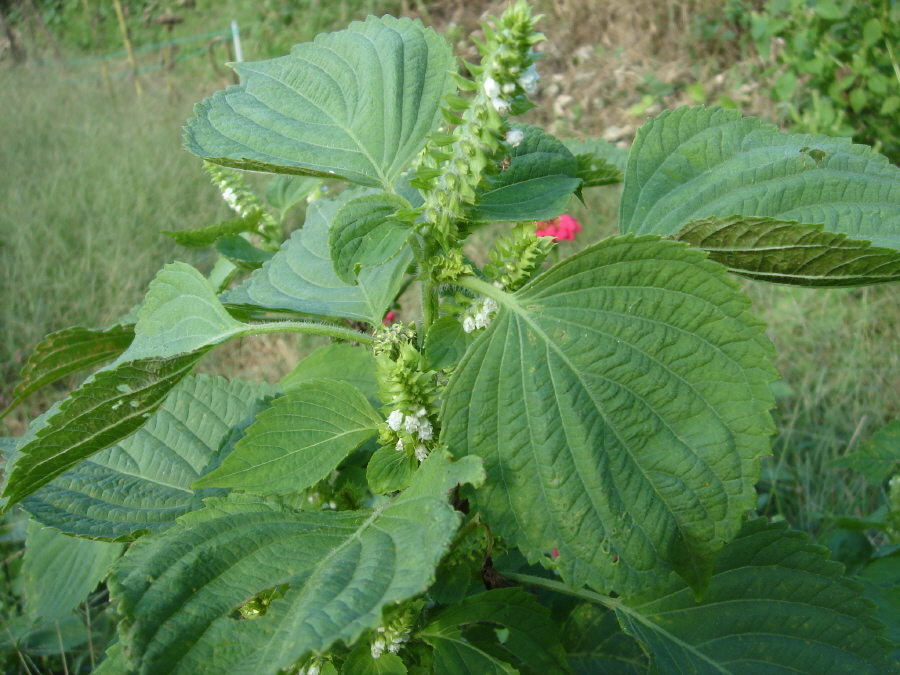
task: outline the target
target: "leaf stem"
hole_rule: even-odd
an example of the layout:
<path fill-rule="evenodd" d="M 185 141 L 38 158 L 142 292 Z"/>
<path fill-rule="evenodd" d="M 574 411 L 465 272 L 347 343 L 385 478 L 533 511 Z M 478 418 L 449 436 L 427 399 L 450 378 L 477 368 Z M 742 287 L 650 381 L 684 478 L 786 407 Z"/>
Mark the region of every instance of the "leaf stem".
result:
<path fill-rule="evenodd" d="M 560 582 L 535 576 L 513 573 L 503 573 L 503 577 L 509 580 L 523 585 L 543 588 L 605 606 L 611 609 L 623 609 L 624 605 L 616 599 L 584 589 L 575 590 Z"/>
<path fill-rule="evenodd" d="M 277 333 L 301 333 L 326 336 L 338 339 L 370 345 L 375 344 L 375 338 L 369 334 L 336 325 L 312 322 L 286 321 L 278 321 L 255 324 L 251 324 L 246 330 L 241 332 L 241 337 Z"/>
<path fill-rule="evenodd" d="M 437 320 L 439 300 L 437 291 L 437 287 L 431 279 L 423 280 L 421 285 L 422 291 L 422 301 L 424 316 L 424 329 L 423 333 L 427 334 L 430 326 Z"/>
<path fill-rule="evenodd" d="M 475 276 L 465 276 L 458 279 L 453 283 L 492 298 L 504 305 L 509 305 L 511 298 L 510 294 Z"/>

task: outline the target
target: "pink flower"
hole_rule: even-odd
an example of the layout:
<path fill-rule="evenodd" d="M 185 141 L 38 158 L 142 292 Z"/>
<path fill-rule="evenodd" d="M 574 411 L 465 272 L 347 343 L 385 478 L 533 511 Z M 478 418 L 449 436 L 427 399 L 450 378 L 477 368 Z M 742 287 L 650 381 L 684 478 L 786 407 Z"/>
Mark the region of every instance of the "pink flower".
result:
<path fill-rule="evenodd" d="M 574 240 L 576 234 L 581 231 L 581 227 L 577 220 L 568 214 L 565 214 L 550 221 L 541 221 L 537 223 L 538 228 L 536 231 L 536 236 L 553 236 L 555 241 L 567 240 L 570 241 Z"/>
<path fill-rule="evenodd" d="M 557 547 L 554 547 L 552 550 L 551 555 L 554 560 L 558 558 L 560 554 L 559 555 L 559 551 Z"/>
<path fill-rule="evenodd" d="M 390 310 L 384 318 L 383 323 L 385 325 L 390 325 L 397 319 L 397 315 L 394 310 Z"/>

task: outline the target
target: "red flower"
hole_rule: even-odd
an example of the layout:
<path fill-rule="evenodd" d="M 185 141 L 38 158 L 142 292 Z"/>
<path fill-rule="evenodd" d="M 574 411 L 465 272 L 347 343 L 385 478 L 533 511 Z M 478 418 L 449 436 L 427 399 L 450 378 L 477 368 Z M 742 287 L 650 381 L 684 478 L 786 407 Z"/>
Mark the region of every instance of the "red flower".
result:
<path fill-rule="evenodd" d="M 384 318 L 383 323 L 385 325 L 390 325 L 396 320 L 397 316 L 396 312 L 394 310 L 390 310 Z"/>
<path fill-rule="evenodd" d="M 576 234 L 581 231 L 581 227 L 577 220 L 568 214 L 565 214 L 550 221 L 541 221 L 537 223 L 538 228 L 536 232 L 536 236 L 553 236 L 555 241 L 567 240 L 570 241 L 574 240 Z"/>

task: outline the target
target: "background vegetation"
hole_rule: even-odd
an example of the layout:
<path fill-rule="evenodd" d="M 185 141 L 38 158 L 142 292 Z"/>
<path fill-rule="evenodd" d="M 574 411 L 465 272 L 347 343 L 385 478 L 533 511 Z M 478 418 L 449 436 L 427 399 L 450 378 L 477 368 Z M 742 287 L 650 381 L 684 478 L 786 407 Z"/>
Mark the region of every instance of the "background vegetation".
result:
<path fill-rule="evenodd" d="M 99 60 L 82 60 L 123 49 L 112 1 L 91 0 L 0 0 L 0 7 L 25 61 L 15 64 L 12 47 L 0 26 L 0 266 L 0 410 L 8 403 L 18 374 L 36 343 L 47 333 L 72 325 L 107 326 L 139 301 L 159 266 L 177 258 L 208 270 L 210 256 L 179 248 L 159 231 L 194 227 L 228 217 L 228 209 L 203 172 L 199 160 L 180 149 L 182 126 L 194 103 L 227 83 L 223 62 L 227 47 L 210 39 L 181 43 L 173 57 L 186 57 L 169 71 L 164 49 L 138 51 L 143 96 L 137 98 L 126 58 L 109 59 L 110 89 L 105 88 Z M 871 27 L 864 37 L 866 62 L 848 57 L 847 44 L 817 71 L 803 45 L 791 42 L 799 30 L 852 33 L 849 3 L 762 2 L 755 0 L 541 0 L 535 3 L 545 15 L 539 102 L 530 119 L 561 135 L 599 135 L 626 148 L 646 116 L 682 104 L 723 104 L 801 130 L 849 133 L 891 151 L 896 141 L 890 97 L 900 90 L 900 69 Z M 850 470 L 829 468 L 832 461 L 859 447 L 873 432 L 900 413 L 900 291 L 894 285 L 858 290 L 812 291 L 743 282 L 778 351 L 778 435 L 760 487 L 759 509 L 834 546 L 835 515 L 865 515 L 886 502 L 885 487 L 869 487 Z M 447 35 L 463 60 L 476 58 L 470 38 L 479 34 L 478 20 L 506 4 L 484 0 L 386 1 L 366 0 L 146 1 L 124 2 L 131 36 L 137 47 L 227 29 L 232 18 L 240 23 L 245 60 L 275 57 L 295 44 L 373 12 L 418 16 Z M 279 337 L 220 349 L 202 365 L 205 371 L 275 381 L 318 343 Z M 602 188 L 571 210 L 585 228 L 576 242 L 562 244 L 563 254 L 615 232 L 616 188 Z M 8 522 L 0 532 L 1 614 L 15 603 L 21 529 Z M 0 422 L 0 436 L 20 436 L 28 420 L 64 394 L 50 388 Z M 871 0 L 864 18 L 868 22 L 889 4 Z M 167 12 L 183 19 L 170 30 L 156 20 Z M 38 666 L 50 673 L 61 664 L 49 655 Z M 852 91 L 865 87 L 865 104 L 853 103 Z M 404 303 L 403 317 L 414 319 L 417 308 Z M 89 652 L 80 661 L 89 670 Z"/>

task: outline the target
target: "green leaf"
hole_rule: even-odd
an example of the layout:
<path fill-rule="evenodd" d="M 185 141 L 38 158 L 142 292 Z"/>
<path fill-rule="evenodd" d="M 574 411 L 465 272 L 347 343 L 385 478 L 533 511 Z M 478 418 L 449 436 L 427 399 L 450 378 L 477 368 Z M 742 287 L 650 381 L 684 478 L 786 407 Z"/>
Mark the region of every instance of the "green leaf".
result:
<path fill-rule="evenodd" d="M 438 370 L 456 365 L 460 361 L 468 347 L 474 342 L 474 336 L 465 332 L 460 322 L 452 316 L 442 316 L 431 325 L 426 336 L 424 351 L 431 367 Z"/>
<path fill-rule="evenodd" d="M 26 601 L 26 610 L 30 618 L 50 621 L 61 619 L 86 600 L 88 596 L 106 576 L 108 568 L 123 553 L 124 545 L 73 538 L 31 520 L 29 524 L 22 570 Z"/>
<path fill-rule="evenodd" d="M 336 200 L 317 200 L 308 207 L 306 221 L 303 228 L 295 232 L 278 253 L 246 282 L 223 296 L 224 303 L 273 311 L 294 312 L 366 321 L 378 326 L 400 288 L 406 269 L 413 260 L 411 250 L 407 248 L 384 264 L 363 270 L 358 274 L 357 285 L 348 285 L 341 281 L 334 272 L 328 241 L 330 225 L 341 206 L 358 192 L 346 191 Z"/>
<path fill-rule="evenodd" d="M 689 222 L 709 217 L 760 216 L 811 224 L 823 224 L 826 232 L 839 232 L 859 240 L 872 241 L 875 246 L 900 249 L 900 170 L 866 146 L 852 144 L 849 139 L 781 133 L 773 126 L 763 124 L 759 119 L 742 117 L 738 111 L 683 107 L 650 120 L 639 130 L 630 155 L 620 207 L 620 228 L 623 233 L 673 235 Z"/>
<path fill-rule="evenodd" d="M 690 222 L 672 238 L 708 252 L 711 259 L 724 265 L 732 272 L 757 280 L 809 287 L 831 287 L 854 286 L 900 280 L 900 252 L 893 249 L 874 247 L 869 242 L 850 239 L 843 234 L 823 231 L 822 225 L 808 225 L 762 217 L 733 216 L 729 218 L 707 218 Z"/>
<path fill-rule="evenodd" d="M 850 468 L 862 473 L 870 485 L 877 486 L 894 473 L 897 465 L 900 460 L 900 419 L 895 419 L 885 426 L 876 431 L 868 441 L 854 453 L 833 460 L 828 464 L 833 467 Z"/>
<path fill-rule="evenodd" d="M 256 209 L 243 216 L 198 228 L 176 231 L 162 231 L 162 233 L 172 238 L 181 246 L 192 248 L 202 248 L 213 245 L 220 237 L 248 232 L 256 232 L 263 217 L 264 213 L 261 209 Z"/>
<path fill-rule="evenodd" d="M 457 483 L 482 481 L 480 462 L 465 459 L 454 464 L 435 452 L 421 466 L 410 489 L 370 510 L 335 512 L 301 512 L 256 497 L 233 495 L 227 499 L 207 499 L 207 508 L 183 516 L 179 524 L 160 535 L 139 539 L 115 567 L 109 585 L 123 615 L 122 638 L 134 673 L 153 675 L 180 672 L 196 674 L 230 672 L 269 674 L 292 663 L 308 652 L 324 653 L 337 639 L 350 644 L 382 622 L 381 609 L 423 593 L 434 580 L 434 570 L 453 538 L 461 518 L 447 502 L 447 494 Z M 259 593 L 282 584 L 291 586 L 282 598 L 273 601 L 264 617 L 237 621 L 230 614 Z"/>
<path fill-rule="evenodd" d="M 519 671 L 507 663 L 480 649 L 466 640 L 462 635 L 461 631 L 449 629 L 442 634 L 429 636 L 428 641 L 434 649 L 434 675 L 518 675 Z"/>
<path fill-rule="evenodd" d="M 333 343 L 318 349 L 298 363 L 293 370 L 281 380 L 280 385 L 284 391 L 288 391 L 316 379 L 329 379 L 347 382 L 362 393 L 374 407 L 379 407 L 381 402 L 377 395 L 379 387 L 374 356 L 371 348 L 344 343 Z"/>
<path fill-rule="evenodd" d="M 352 23 L 347 30 L 318 36 L 314 42 L 294 46 L 290 55 L 261 62 L 232 64 L 242 82 L 198 104 L 185 132 L 186 148 L 212 162 L 240 169 L 343 179 L 363 185 L 391 190 L 396 179 L 423 147 L 427 136 L 439 127 L 441 97 L 455 90 L 449 71 L 455 70 L 451 48 L 443 38 L 417 21 L 386 16 Z"/>
<path fill-rule="evenodd" d="M 215 345 L 242 334 L 248 327 L 232 318 L 218 300 L 211 285 L 197 270 L 183 263 L 171 263 L 157 274 L 139 311 L 134 338 L 128 349 L 113 363 L 94 374 L 78 390 L 35 420 L 13 454 L 7 468 L 0 507 L 6 509 L 81 461 L 129 436 L 140 428 L 161 404 L 174 386 L 189 373 L 203 355 Z"/>
<path fill-rule="evenodd" d="M 646 675 L 648 671 L 648 661 L 639 643 L 621 630 L 615 612 L 594 604 L 585 603 L 575 607 L 562 630 L 564 647 L 568 655 L 568 661 L 576 675 Z"/>
<path fill-rule="evenodd" d="M 115 325 L 105 329 L 94 329 L 74 327 L 50 334 L 39 343 L 29 358 L 21 373 L 21 380 L 13 391 L 13 400 L 9 407 L 0 415 L 1 419 L 30 395 L 41 388 L 59 380 L 68 375 L 117 357 L 131 344 L 134 336 L 134 325 Z"/>
<path fill-rule="evenodd" d="M 727 673 L 835 675 L 842 672 L 857 675 L 886 675 L 900 672 L 898 664 L 890 659 L 891 643 L 880 636 L 885 627 L 875 619 L 872 604 L 862 597 L 860 585 L 841 576 L 842 565 L 827 560 L 827 550 L 809 543 L 805 534 L 789 531 L 785 523 L 767 524 L 764 518 L 746 523 L 737 539 L 725 546 L 718 557 L 710 587 L 703 600 L 697 603 L 691 591 L 676 577 L 663 592 L 623 601 L 616 609 L 623 627 L 647 647 L 658 675 L 719 675 Z"/>
<path fill-rule="evenodd" d="M 578 172 L 578 162 L 568 149 L 557 139 L 537 127 L 518 123 L 511 123 L 510 128 L 524 132 L 524 138 L 517 147 L 512 148 L 510 165 L 506 170 L 488 179 L 477 191 L 475 204 L 467 208 L 466 216 L 469 220 L 485 222 L 505 221 L 548 220 L 565 212 L 572 194 L 581 184 L 581 179 L 576 176 Z"/>
<path fill-rule="evenodd" d="M 93 675 L 121 675 L 126 672 L 126 659 L 121 641 L 116 643 L 107 648 L 104 659 L 93 672 Z"/>
<path fill-rule="evenodd" d="M 601 241 L 544 273 L 511 296 L 480 280 L 465 285 L 496 298 L 500 313 L 467 352 L 444 391 L 442 439 L 454 454 L 484 456 L 488 480 L 473 498 L 488 522 L 533 562 L 559 549 L 555 565 L 566 583 L 576 588 L 585 584 L 626 595 L 663 583 L 674 569 L 699 592 L 705 587 L 715 552 L 738 532 L 741 514 L 756 505 L 755 485 L 760 475 L 760 457 L 770 453 L 767 435 L 774 431 L 768 410 L 775 404 L 768 383 L 778 377 L 769 361 L 773 350 L 763 333 L 765 325 L 747 312 L 750 303 L 722 266 L 705 259 L 705 254 L 674 242 L 630 235 Z"/>
<path fill-rule="evenodd" d="M 900 656 L 900 611 L 900 557 L 893 555 L 871 561 L 855 580 L 862 584 L 865 591 L 865 596 L 877 605 L 876 616 L 888 628 L 885 637 L 894 643 L 895 647 L 892 657 L 897 661 Z"/>
<path fill-rule="evenodd" d="M 217 252 L 240 268 L 251 270 L 257 269 L 274 256 L 273 252 L 260 249 L 254 246 L 241 235 L 227 235 L 216 240 L 215 247 Z"/>
<path fill-rule="evenodd" d="M 212 286 L 196 269 L 184 263 L 176 262 L 165 266 L 151 283 L 143 304 L 138 314 L 138 322 L 135 329 L 135 338 L 130 347 L 113 365 L 150 357 L 164 358 L 214 346 L 238 336 L 247 329 L 247 325 L 233 319 L 218 299 Z"/>
<path fill-rule="evenodd" d="M 361 645 L 351 652 L 344 664 L 341 671 L 342 675 L 406 675 L 408 671 L 400 657 L 390 653 L 383 654 L 377 659 L 373 659 L 369 645 Z"/>
<path fill-rule="evenodd" d="M 136 433 L 80 463 L 24 500 L 23 505 L 38 521 L 72 535 L 110 541 L 130 541 L 146 533 L 161 532 L 174 524 L 177 517 L 203 506 L 199 494 L 190 488 L 190 484 L 218 466 L 225 443 L 235 426 L 245 421 L 248 427 L 255 414 L 267 407 L 263 402 L 278 391 L 266 384 L 198 375 L 186 378 L 174 388 L 160 408 Z"/>
<path fill-rule="evenodd" d="M 49 622 L 37 623 L 24 616 L 7 618 L 2 623 L 4 630 L 0 630 L 0 654 L 6 654 L 13 651 L 19 651 L 35 656 L 59 656 L 61 642 L 63 651 L 68 651 L 76 648 L 88 641 L 89 632 L 80 617 L 73 613 L 60 620 Z"/>
<path fill-rule="evenodd" d="M 21 439 L 5 466 L 4 487 L 0 507 L 5 510 L 91 455 L 112 445 L 136 432 L 158 408 L 174 386 L 188 374 L 208 349 L 170 357 L 146 358 L 120 364 L 114 368 L 100 370 L 70 396 L 33 421 L 28 431 Z"/>
<path fill-rule="evenodd" d="M 387 262 L 403 250 L 412 231 L 410 227 L 390 217 L 399 210 L 411 208 L 409 202 L 400 197 L 386 193 L 371 195 L 362 195 L 343 204 L 335 216 L 330 228 L 329 242 L 335 274 L 346 284 L 355 284 L 358 273 L 361 267 L 372 268 Z"/>
<path fill-rule="evenodd" d="M 593 137 L 588 137 L 582 140 L 571 138 L 561 138 L 561 142 L 567 147 L 574 156 L 589 154 L 593 156 L 595 160 L 602 160 L 624 172 L 628 163 L 629 149 L 620 147 L 601 138 Z"/>
<path fill-rule="evenodd" d="M 382 419 L 358 390 L 348 383 L 334 380 L 312 380 L 290 390 L 267 410 L 259 414 L 256 422 L 247 429 L 245 436 L 216 470 L 195 482 L 193 488 L 223 487 L 245 489 L 261 494 L 295 493 L 310 487 L 328 476 L 350 453 L 375 434 Z"/>
<path fill-rule="evenodd" d="M 418 636 L 436 648 L 435 663 L 440 662 L 439 653 L 446 649 L 445 642 L 458 643 L 459 637 L 467 637 L 459 629 L 476 624 L 498 625 L 506 629 L 503 639 L 498 639 L 494 645 L 480 645 L 478 640 L 470 634 L 465 640 L 475 649 L 487 647 L 494 655 L 502 654 L 504 661 L 550 675 L 561 675 L 570 672 L 555 623 L 550 619 L 550 611 L 539 604 L 533 596 L 519 588 L 507 588 L 488 591 L 465 599 L 461 604 L 451 607 L 432 619 L 430 623 L 422 629 Z M 459 644 L 455 644 L 456 653 L 464 653 Z"/>
<path fill-rule="evenodd" d="M 292 208 L 305 200 L 322 181 L 317 178 L 294 176 L 281 174 L 273 177 L 268 184 L 265 194 L 267 202 L 280 213 L 282 220 Z"/>
<path fill-rule="evenodd" d="M 371 490 L 376 494 L 384 494 L 394 492 L 405 488 L 409 485 L 418 465 L 417 459 L 404 451 L 397 451 L 394 447 L 385 446 L 378 449 L 369 460 L 366 469 L 366 479 Z"/>

